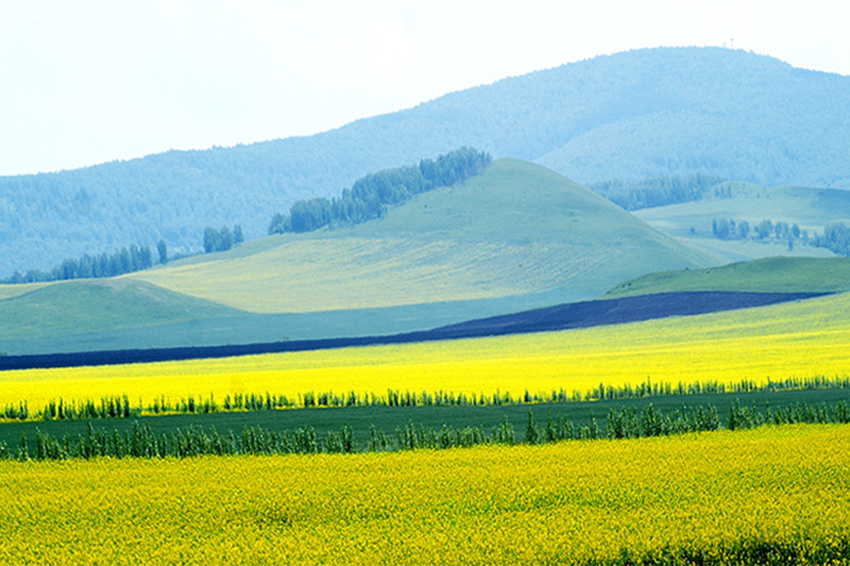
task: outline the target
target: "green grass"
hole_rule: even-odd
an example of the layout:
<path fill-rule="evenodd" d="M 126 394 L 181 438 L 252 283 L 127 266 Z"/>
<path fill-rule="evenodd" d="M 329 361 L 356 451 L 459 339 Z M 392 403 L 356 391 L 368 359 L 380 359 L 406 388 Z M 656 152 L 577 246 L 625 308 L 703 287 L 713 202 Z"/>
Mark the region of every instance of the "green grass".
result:
<path fill-rule="evenodd" d="M 132 276 L 180 292 L 256 313 L 312 312 L 384 307 L 513 296 L 569 286 L 576 298 L 593 298 L 625 278 L 663 269 L 706 266 L 716 263 L 710 255 L 684 246 L 655 230 L 588 190 L 543 167 L 516 160 L 504 159 L 494 162 L 487 171 L 463 185 L 422 194 L 409 203 L 390 209 L 384 218 L 360 225 L 304 234 L 276 236 L 251 244 L 259 253 L 247 254 L 244 248 Z"/>
<path fill-rule="evenodd" d="M 23 294 L 0 301 L 0 340 L 19 340 L 78 334 L 108 329 L 120 329 L 238 315 L 240 311 L 204 300 L 176 293 L 145 282 L 125 279 L 104 279 L 61 282 L 42 286 Z"/>
<path fill-rule="evenodd" d="M 805 292 L 840 292 L 850 290 L 850 258 L 799 258 L 775 257 L 746 262 L 740 262 L 720 267 L 695 270 L 683 270 L 655 273 L 622 283 L 613 288 L 606 296 L 611 297 L 631 296 L 666 292 L 695 291 Z"/>
<path fill-rule="evenodd" d="M 231 430 L 238 435 L 246 426 L 260 426 L 273 431 L 293 431 L 297 428 L 313 427 L 321 440 L 329 431 L 337 433 L 345 424 L 351 428 L 360 448 L 368 446 L 371 425 L 394 437 L 396 427 L 402 428 L 412 422 L 418 427 L 439 428 L 446 424 L 456 429 L 476 426 L 489 433 L 493 427 L 507 420 L 514 428 L 518 442 L 522 441 L 530 409 L 539 427 L 544 427 L 549 416 L 556 420 L 561 414 L 578 426 L 589 426 L 593 418 L 603 430 L 609 410 L 635 407 L 640 409 L 650 404 L 665 413 L 687 406 L 714 405 L 724 426 L 728 418 L 731 405 L 737 398 L 744 407 L 756 406 L 763 411 L 767 405 L 775 409 L 801 403 L 809 405 L 836 404 L 840 401 L 850 402 L 850 389 L 813 389 L 769 392 L 683 395 L 671 395 L 641 398 L 584 402 L 521 404 L 497 406 L 446 406 L 390 407 L 379 406 L 319 409 L 302 409 L 161 416 L 157 417 L 95 419 L 91 421 L 95 427 L 124 431 L 132 428 L 134 419 L 142 422 L 158 434 L 197 425 L 209 430 L 213 427 L 222 435 Z M 0 441 L 13 448 L 19 445 L 22 434 L 27 434 L 30 447 L 34 446 L 36 429 L 55 438 L 85 434 L 87 421 L 82 420 L 0 423 Z"/>
<path fill-rule="evenodd" d="M 0 301 L 22 295 L 33 291 L 50 284 L 48 283 L 31 283 L 27 284 L 14 284 L 16 285 L 8 284 L 0 285 Z"/>

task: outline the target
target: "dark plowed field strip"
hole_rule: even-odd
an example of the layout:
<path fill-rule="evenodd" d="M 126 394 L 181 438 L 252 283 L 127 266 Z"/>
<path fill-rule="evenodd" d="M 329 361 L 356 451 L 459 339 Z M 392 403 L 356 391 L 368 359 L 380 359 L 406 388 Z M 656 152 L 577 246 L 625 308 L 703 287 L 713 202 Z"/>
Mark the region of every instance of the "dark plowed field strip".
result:
<path fill-rule="evenodd" d="M 761 306 L 821 296 L 825 293 L 684 292 L 679 292 L 573 303 L 531 310 L 513 314 L 475 320 L 426 331 L 380 336 L 291 341 L 209 347 L 190 347 L 136 350 L 125 350 L 0 357 L 0 370 L 108 365 L 228 357 L 269 353 L 290 352 L 373 345 L 395 344 L 548 331 L 626 323 L 676 316 L 686 316 Z"/>
<path fill-rule="evenodd" d="M 432 331 L 446 337 L 487 336 L 559 330 L 635 322 L 675 316 L 687 316 L 762 306 L 795 300 L 806 299 L 824 295 L 823 293 L 780 293 L 718 292 L 688 292 L 666 293 L 623 298 L 572 303 L 511 314 L 470 321 L 439 328 Z"/>

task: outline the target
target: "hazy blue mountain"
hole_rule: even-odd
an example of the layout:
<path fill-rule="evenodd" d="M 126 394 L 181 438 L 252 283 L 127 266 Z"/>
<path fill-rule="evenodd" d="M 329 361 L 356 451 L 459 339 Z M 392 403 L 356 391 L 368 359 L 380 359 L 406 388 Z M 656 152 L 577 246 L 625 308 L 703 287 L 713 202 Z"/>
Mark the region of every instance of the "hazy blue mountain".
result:
<path fill-rule="evenodd" d="M 18 269 L 49 268 L 63 258 L 112 250 L 131 243 L 153 245 L 163 237 L 172 249 L 201 248 L 204 227 L 241 224 L 248 239 L 264 234 L 274 212 L 287 210 L 294 200 L 336 194 L 370 171 L 412 163 L 466 145 L 491 153 L 494 158 L 509 156 L 536 161 L 582 183 L 704 173 L 767 185 L 787 184 L 850 189 L 850 77 L 797 69 L 770 57 L 718 48 L 658 48 L 600 57 L 453 93 L 407 110 L 366 119 L 321 134 L 204 151 L 172 151 L 143 158 L 57 173 L 0 178 L 0 278 Z"/>

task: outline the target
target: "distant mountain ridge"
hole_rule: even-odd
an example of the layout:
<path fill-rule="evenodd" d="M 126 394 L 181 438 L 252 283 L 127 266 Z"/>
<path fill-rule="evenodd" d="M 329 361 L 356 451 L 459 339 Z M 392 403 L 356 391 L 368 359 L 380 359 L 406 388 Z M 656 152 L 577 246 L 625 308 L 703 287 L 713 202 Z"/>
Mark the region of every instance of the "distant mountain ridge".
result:
<path fill-rule="evenodd" d="M 0 178 L 0 278 L 18 269 L 48 268 L 63 258 L 107 251 L 132 243 L 153 245 L 162 237 L 173 248 L 199 247 L 204 226 L 242 225 L 249 239 L 263 234 L 273 211 L 286 209 L 297 199 L 335 195 L 359 177 L 382 168 L 398 166 L 467 145 L 500 157 L 509 156 L 538 162 L 580 183 L 701 173 L 764 184 L 850 188 L 850 77 L 798 69 L 770 57 L 718 48 L 658 48 L 603 56 L 450 94 L 410 109 L 358 121 L 321 134 L 204 151 L 172 151 L 147 157 L 57 173 Z"/>

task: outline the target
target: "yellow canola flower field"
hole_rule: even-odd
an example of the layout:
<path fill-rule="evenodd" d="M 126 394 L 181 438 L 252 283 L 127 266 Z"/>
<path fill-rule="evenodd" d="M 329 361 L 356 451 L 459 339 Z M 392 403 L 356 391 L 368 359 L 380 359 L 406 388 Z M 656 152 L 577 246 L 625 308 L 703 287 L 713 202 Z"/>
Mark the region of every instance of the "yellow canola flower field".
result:
<path fill-rule="evenodd" d="M 749 562 L 766 548 L 778 549 L 802 563 L 850 563 L 850 427 L 846 425 L 791 425 L 779 427 L 615 441 L 573 441 L 537 446 L 485 446 L 468 449 L 347 455 L 205 457 L 182 460 L 103 459 L 56 462 L 0 462 L 0 564 L 153 564 L 176 563 L 233 564 L 289 563 L 372 564 L 466 564 L 615 563 L 627 555 L 639 561 L 665 557 L 678 564 L 688 556 L 719 564 Z"/>
<path fill-rule="evenodd" d="M 41 370 L 8 371 L 0 373 L 0 408 L 26 400 L 32 410 L 54 400 L 79 401 L 126 395 L 135 406 L 140 401 L 146 406 L 163 396 L 172 402 L 192 396 L 197 399 L 212 396 L 220 403 L 226 395 L 269 392 L 295 399 L 306 392 L 324 392 L 386 395 L 387 390 L 435 393 L 439 391 L 492 396 L 496 391 L 517 396 L 563 390 L 585 393 L 601 384 L 615 387 L 646 382 L 684 384 L 713 381 L 730 384 L 746 380 L 762 383 L 769 379 L 848 376 L 850 364 L 850 293 L 769 307 L 576 330 L 499 337 L 174 362 Z"/>

